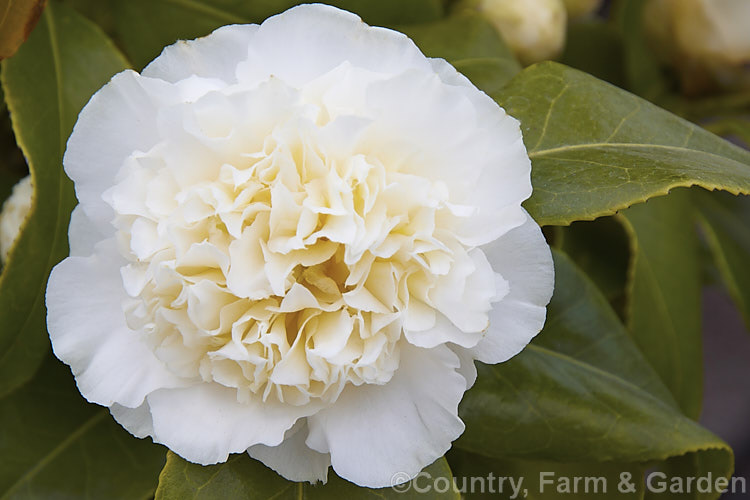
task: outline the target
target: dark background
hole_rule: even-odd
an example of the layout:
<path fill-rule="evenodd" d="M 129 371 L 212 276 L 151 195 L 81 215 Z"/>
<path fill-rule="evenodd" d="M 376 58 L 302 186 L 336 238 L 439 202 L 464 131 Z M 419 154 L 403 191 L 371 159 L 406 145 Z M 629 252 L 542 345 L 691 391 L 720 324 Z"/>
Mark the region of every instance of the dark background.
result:
<path fill-rule="evenodd" d="M 701 423 L 723 439 L 735 450 L 736 466 L 735 476 L 745 478 L 748 484 L 748 493 L 725 494 L 722 499 L 750 499 L 750 354 L 750 334 L 745 327 L 739 314 L 723 288 L 713 286 L 705 288 L 703 296 L 704 314 L 703 324 L 704 338 L 704 403 Z"/>

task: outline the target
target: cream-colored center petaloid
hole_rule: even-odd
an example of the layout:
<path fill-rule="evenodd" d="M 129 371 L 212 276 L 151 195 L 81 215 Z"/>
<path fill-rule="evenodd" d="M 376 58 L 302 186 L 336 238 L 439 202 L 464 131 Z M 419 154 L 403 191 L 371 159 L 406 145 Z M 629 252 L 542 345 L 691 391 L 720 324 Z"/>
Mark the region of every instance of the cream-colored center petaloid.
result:
<path fill-rule="evenodd" d="M 142 333 L 163 363 L 180 376 L 215 382 L 237 389 L 241 401 L 254 394 L 294 404 L 306 404 L 312 397 L 333 401 L 347 384 L 386 384 L 399 364 L 399 344 L 405 328 L 426 330 L 435 325 L 438 285 L 457 259 L 465 263 L 467 251 L 441 224 L 441 215 L 446 209 L 448 192 L 443 182 L 401 172 L 370 154 L 335 155 L 317 141 L 318 125 L 313 120 L 301 125 L 298 120 L 272 127 L 259 149 L 248 151 L 214 168 L 214 178 L 183 179 L 168 150 L 175 144 L 159 144 L 150 151 L 131 156 L 122 170 L 119 183 L 105 197 L 115 210 L 121 253 L 131 262 L 122 268 L 123 283 L 131 298 L 124 306 L 129 327 Z"/>

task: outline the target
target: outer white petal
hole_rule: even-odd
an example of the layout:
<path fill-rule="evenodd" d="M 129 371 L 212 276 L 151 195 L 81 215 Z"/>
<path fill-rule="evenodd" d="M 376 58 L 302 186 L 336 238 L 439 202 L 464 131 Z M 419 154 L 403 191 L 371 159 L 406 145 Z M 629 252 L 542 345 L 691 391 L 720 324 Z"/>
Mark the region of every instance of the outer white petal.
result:
<path fill-rule="evenodd" d="M 158 388 L 179 386 L 181 382 L 170 373 L 143 342 L 138 333 L 127 328 L 121 306 L 125 295 L 119 273 L 121 263 L 113 242 L 109 240 L 98 245 L 94 254 L 88 257 L 69 257 L 56 266 L 51 273 L 46 292 L 47 322 L 53 349 L 56 356 L 71 367 L 79 389 L 88 401 L 110 407 L 114 402 L 129 407 L 138 407 L 147 394 Z"/>
<path fill-rule="evenodd" d="M 469 197 L 479 205 L 490 209 L 462 223 L 459 227 L 459 234 L 466 245 L 481 245 L 499 236 L 509 229 L 522 224 L 525 220 L 525 212 L 512 201 L 506 205 L 508 197 L 513 201 L 516 194 L 521 201 L 531 196 L 531 164 L 523 141 L 519 121 L 507 114 L 492 98 L 473 85 L 470 80 L 460 73 L 450 64 L 443 59 L 433 58 L 430 62 L 434 70 L 443 82 L 456 87 L 468 99 L 473 103 L 477 114 L 477 127 L 493 131 L 493 150 L 494 166 L 484 169 Z M 498 218 L 504 222 L 497 225 Z M 508 179 L 513 179 L 513 183 L 508 183 Z"/>
<path fill-rule="evenodd" d="M 477 377 L 477 372 L 474 360 L 474 356 L 471 350 L 454 344 L 449 346 L 460 360 L 460 366 L 458 370 L 467 382 L 467 389 L 471 388 L 475 382 Z"/>
<path fill-rule="evenodd" d="M 228 83 L 236 83 L 236 68 L 238 63 L 247 59 L 249 45 L 259 25 L 248 24 L 246 25 L 232 25 L 224 26 L 214 31 L 210 35 L 193 40 L 187 41 L 180 40 L 174 44 L 164 48 L 161 54 L 144 68 L 142 72 L 143 76 L 162 79 L 173 83 L 194 75 L 206 78 L 217 78 Z"/>
<path fill-rule="evenodd" d="M 80 204 L 72 210 L 68 232 L 68 236 L 71 256 L 77 256 L 84 257 L 89 256 L 94 252 L 96 243 L 114 236 L 114 227 L 110 226 L 109 230 L 105 235 L 88 217 L 85 213 Z"/>
<path fill-rule="evenodd" d="M 398 74 L 410 68 L 429 70 L 429 63 L 412 41 L 404 35 L 388 29 L 368 26 L 356 15 L 327 5 L 314 4 L 297 6 L 267 20 L 260 26 L 253 39 L 248 60 L 238 66 L 238 78 L 244 82 L 258 81 L 273 74 L 291 85 L 300 86 L 335 68 L 345 61 L 354 66 L 390 75 Z"/>
<path fill-rule="evenodd" d="M 317 410 L 316 405 L 294 406 L 256 399 L 245 402 L 237 402 L 237 390 L 214 383 L 201 383 L 194 386 L 176 389 L 166 389 L 153 392 L 147 398 L 153 420 L 153 438 L 155 442 L 162 443 L 187 460 L 204 465 L 226 461 L 230 453 L 244 452 L 252 446 L 259 444 L 277 447 L 282 441 L 286 431 L 292 427 L 297 420 Z"/>
<path fill-rule="evenodd" d="M 113 404 L 110 408 L 110 413 L 117 422 L 137 438 L 144 438 L 153 434 L 153 421 L 148 403 L 145 400 L 141 405 L 136 408 L 130 408 L 117 404 Z"/>
<path fill-rule="evenodd" d="M 531 195 L 531 165 L 522 138 L 519 122 L 505 113 L 496 103 L 476 88 L 459 85 L 449 85 L 433 72 L 410 71 L 396 77 L 371 84 L 367 93 L 367 105 L 372 114 L 373 123 L 362 144 L 388 164 L 401 165 L 404 172 L 444 180 L 450 190 L 452 203 L 479 207 L 479 211 L 470 217 L 457 218 L 456 235 L 463 244 L 470 246 L 485 244 L 524 222 L 524 216 L 519 204 Z"/>
<path fill-rule="evenodd" d="M 466 389 L 466 379 L 455 370 L 459 367 L 459 358 L 446 346 L 439 346 L 433 349 L 420 349 L 403 342 L 400 366 L 390 381 L 384 385 L 348 386 L 342 393 L 335 405 L 308 418 L 310 433 L 306 444 L 319 452 L 330 452 L 332 465 L 338 475 L 359 485 L 378 488 L 388 486 L 394 473 L 402 472 L 414 477 L 425 467 L 444 454 L 464 429 L 463 422 L 457 417 L 458 405 Z"/>
<path fill-rule="evenodd" d="M 471 350 L 477 360 L 492 364 L 506 361 L 520 352 L 543 327 L 546 315 L 546 306 L 551 298 L 554 286 L 554 271 L 551 252 L 539 227 L 529 215 L 523 225 L 509 232 L 491 244 L 482 247 L 492 266 L 509 284 L 509 292 L 500 302 L 496 303 L 490 314 L 490 326 L 485 338 Z"/>
<path fill-rule="evenodd" d="M 249 455 L 258 460 L 287 479 L 298 482 L 305 481 L 313 483 L 319 481 L 326 482 L 330 460 L 330 455 L 326 453 L 320 453 L 309 448 L 305 442 L 308 435 L 308 429 L 306 421 L 300 420 L 294 427 L 287 432 L 287 437 L 280 445 L 273 447 L 262 445 L 257 445 L 248 449 Z"/>
<path fill-rule="evenodd" d="M 147 151 L 160 140 L 157 128 L 158 108 L 178 102 L 183 98 L 181 90 L 164 81 L 142 77 L 137 73 L 127 70 L 116 75 L 93 96 L 81 112 L 68 142 L 63 161 L 65 172 L 75 182 L 76 195 L 86 214 L 103 232 L 107 231 L 114 214 L 111 208 L 102 198 L 103 192 L 115 184 L 116 176 L 126 158 L 136 151 Z M 191 86 L 189 80 L 183 87 Z"/>

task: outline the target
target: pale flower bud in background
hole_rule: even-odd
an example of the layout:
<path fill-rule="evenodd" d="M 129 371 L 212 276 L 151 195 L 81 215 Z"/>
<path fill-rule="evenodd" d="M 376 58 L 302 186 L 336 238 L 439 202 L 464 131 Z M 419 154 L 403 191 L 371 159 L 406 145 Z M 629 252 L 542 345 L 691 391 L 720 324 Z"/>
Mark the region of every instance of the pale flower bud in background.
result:
<path fill-rule="evenodd" d="M 565 7 L 562 0 L 471 0 L 458 5 L 460 9 L 468 9 L 472 8 L 482 13 L 499 31 L 510 48 L 518 58 L 522 64 L 528 65 L 545 60 L 553 59 L 561 53 L 565 43 L 567 17 Z"/>
<path fill-rule="evenodd" d="M 750 3 L 746 0 L 650 0 L 644 13 L 647 32 L 660 56 L 677 70 L 684 92 L 691 95 L 719 89 L 728 90 L 750 87 Z"/>
<path fill-rule="evenodd" d="M 21 227 L 29 213 L 31 206 L 33 191 L 31 180 L 31 176 L 26 176 L 15 185 L 10 196 L 3 205 L 0 214 L 0 261 L 5 262 L 12 246 L 19 234 Z"/>
<path fill-rule="evenodd" d="M 601 5 L 601 0 L 563 0 L 569 19 L 578 19 L 588 17 L 594 14 L 594 13 Z"/>

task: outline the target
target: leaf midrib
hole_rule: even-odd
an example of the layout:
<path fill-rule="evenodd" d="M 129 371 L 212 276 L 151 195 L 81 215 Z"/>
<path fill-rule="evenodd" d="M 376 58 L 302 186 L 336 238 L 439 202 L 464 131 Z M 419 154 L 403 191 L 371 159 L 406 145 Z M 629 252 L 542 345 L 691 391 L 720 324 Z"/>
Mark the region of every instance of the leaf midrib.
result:
<path fill-rule="evenodd" d="M 532 159 L 546 156 L 557 153 L 590 149 L 608 148 L 621 149 L 658 149 L 683 153 L 695 154 L 699 154 L 715 158 L 724 162 L 728 161 L 744 168 L 750 168 L 750 165 L 726 156 L 698 149 L 694 149 L 682 146 L 661 145 L 657 144 L 637 143 L 619 143 L 597 142 L 595 143 L 585 143 L 561 146 L 547 149 L 536 149 L 529 152 L 529 157 Z M 748 174 L 750 178 L 750 170 L 749 169 Z"/>

